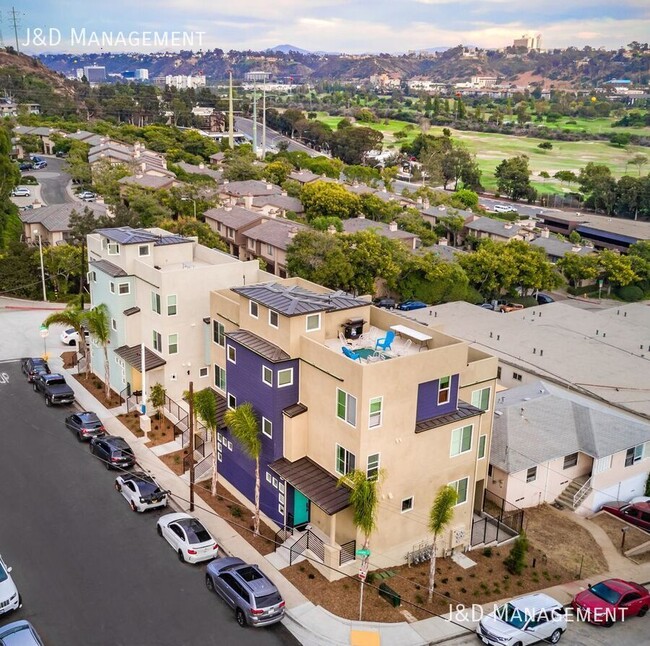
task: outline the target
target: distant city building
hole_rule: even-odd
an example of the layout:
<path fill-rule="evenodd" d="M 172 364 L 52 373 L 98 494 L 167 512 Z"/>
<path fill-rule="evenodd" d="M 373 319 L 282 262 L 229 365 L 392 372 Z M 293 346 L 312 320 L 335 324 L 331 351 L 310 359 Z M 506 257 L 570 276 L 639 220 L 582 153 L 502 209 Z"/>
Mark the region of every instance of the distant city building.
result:
<path fill-rule="evenodd" d="M 497 83 L 497 77 L 477 76 L 473 76 L 470 81 L 472 86 L 477 87 L 494 87 Z"/>
<path fill-rule="evenodd" d="M 245 80 L 248 82 L 266 82 L 270 80 L 271 76 L 271 72 L 259 71 L 250 71 L 245 74 Z"/>
<path fill-rule="evenodd" d="M 534 50 L 539 51 L 541 48 L 541 34 L 537 34 L 531 36 L 527 34 L 522 35 L 522 38 L 514 39 L 513 43 L 513 47 L 518 48 L 525 48 L 528 50 Z"/>
<path fill-rule="evenodd" d="M 82 68 L 77 68 L 75 71 L 75 75 L 78 80 L 82 80 L 82 79 L 84 75 L 84 69 Z"/>
<path fill-rule="evenodd" d="M 106 80 L 106 68 L 103 66 L 83 66 L 83 76 L 85 76 L 88 82 L 92 84 L 95 83 L 100 83 Z"/>
<path fill-rule="evenodd" d="M 154 77 L 153 80 L 154 84 L 160 87 L 173 87 L 177 89 L 187 89 L 207 86 L 206 85 L 206 77 L 202 75 L 198 76 L 170 75 Z"/>
<path fill-rule="evenodd" d="M 139 68 L 135 70 L 135 78 L 136 80 L 145 81 L 149 79 L 149 73 L 148 69 L 140 68 Z"/>

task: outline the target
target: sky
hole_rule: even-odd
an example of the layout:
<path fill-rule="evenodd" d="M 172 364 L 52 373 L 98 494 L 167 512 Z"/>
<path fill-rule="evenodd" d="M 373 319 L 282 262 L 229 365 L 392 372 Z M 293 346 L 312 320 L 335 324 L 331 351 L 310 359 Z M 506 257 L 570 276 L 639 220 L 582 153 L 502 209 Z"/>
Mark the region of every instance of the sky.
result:
<path fill-rule="evenodd" d="M 399 52 L 436 47 L 452 47 L 460 44 L 491 48 L 504 47 L 523 34 L 542 33 L 542 48 L 594 46 L 616 49 L 632 41 L 648 42 L 650 33 L 650 0 L 304 0 L 94 0 L 21 0 L 15 3 L 21 51 L 33 54 L 62 52 L 87 53 L 103 51 L 157 51 L 186 49 L 261 50 L 281 44 L 289 44 L 311 51 L 359 53 L 370 52 Z M 15 44 L 11 7 L 6 5 L 0 8 L 2 41 L 6 44 Z M 102 32 L 108 37 L 101 43 Z"/>

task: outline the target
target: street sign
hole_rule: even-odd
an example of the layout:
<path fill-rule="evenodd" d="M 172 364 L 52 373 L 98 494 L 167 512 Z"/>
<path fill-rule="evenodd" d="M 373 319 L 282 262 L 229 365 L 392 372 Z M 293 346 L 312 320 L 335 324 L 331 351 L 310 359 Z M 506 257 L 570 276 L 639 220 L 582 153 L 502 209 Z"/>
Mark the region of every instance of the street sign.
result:
<path fill-rule="evenodd" d="M 367 549 L 361 548 L 363 549 L 356 550 L 356 555 L 360 557 L 366 558 L 370 556 L 371 552 L 369 549 Z"/>
<path fill-rule="evenodd" d="M 49 330 L 46 327 L 42 326 L 41 325 L 40 332 L 40 336 L 45 339 L 46 338 L 47 338 L 49 334 Z"/>
<path fill-rule="evenodd" d="M 358 576 L 361 581 L 365 581 L 367 573 L 366 570 L 364 570 L 363 568 L 359 570 Z"/>

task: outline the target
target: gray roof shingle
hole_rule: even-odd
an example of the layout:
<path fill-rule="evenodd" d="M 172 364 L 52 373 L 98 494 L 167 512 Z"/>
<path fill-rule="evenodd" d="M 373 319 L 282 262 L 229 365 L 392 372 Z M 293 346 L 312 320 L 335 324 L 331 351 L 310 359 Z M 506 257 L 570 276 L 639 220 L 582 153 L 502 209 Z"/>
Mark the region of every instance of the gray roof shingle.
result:
<path fill-rule="evenodd" d="M 239 330 L 226 334 L 226 336 L 270 361 L 274 363 L 288 361 L 291 357 L 284 350 L 251 332 L 244 330 Z"/>
<path fill-rule="evenodd" d="M 297 198 L 286 195 L 269 195 L 267 196 L 261 196 L 253 198 L 252 205 L 257 207 L 270 206 L 276 207 L 288 211 L 292 211 L 296 213 L 304 213 L 304 208 L 301 201 Z"/>
<path fill-rule="evenodd" d="M 254 197 L 258 196 L 276 194 L 282 194 L 282 189 L 278 186 L 258 180 L 248 180 L 244 181 L 235 181 L 224 184 L 220 187 L 220 191 L 225 194 L 238 197 L 242 197 L 250 195 Z"/>
<path fill-rule="evenodd" d="M 205 218 L 225 225 L 236 230 L 242 227 L 261 221 L 264 216 L 261 212 L 254 212 L 239 206 L 215 208 L 207 210 L 204 214 Z"/>
<path fill-rule="evenodd" d="M 82 213 L 86 207 L 97 217 L 106 213 L 106 207 L 100 204 L 94 203 L 81 204 L 73 202 L 57 204 L 27 211 L 20 212 L 20 219 L 25 224 L 32 224 L 36 223 L 41 224 L 46 229 L 51 232 L 70 231 L 69 220 L 72 211 Z"/>
<path fill-rule="evenodd" d="M 484 232 L 505 238 L 512 238 L 519 234 L 520 226 L 519 224 L 497 220 L 487 217 L 480 217 L 473 222 L 465 223 L 467 228 L 474 231 Z"/>
<path fill-rule="evenodd" d="M 107 260 L 95 260 L 89 262 L 89 265 L 94 267 L 112 277 L 126 277 L 128 274 L 123 269 Z"/>

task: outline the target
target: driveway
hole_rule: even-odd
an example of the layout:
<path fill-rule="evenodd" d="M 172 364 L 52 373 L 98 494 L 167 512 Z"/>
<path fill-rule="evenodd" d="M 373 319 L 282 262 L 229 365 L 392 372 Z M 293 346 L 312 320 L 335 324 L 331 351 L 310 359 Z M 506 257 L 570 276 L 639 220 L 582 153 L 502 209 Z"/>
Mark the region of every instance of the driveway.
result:
<path fill-rule="evenodd" d="M 58 158 L 54 156 L 41 156 L 47 160 L 48 166 L 41 170 L 31 170 L 24 173 L 35 177 L 39 182 L 41 186 L 41 194 L 43 202 L 47 205 L 60 204 L 74 201 L 67 191 L 67 186 L 71 179 L 70 175 L 65 171 L 67 160 Z"/>

